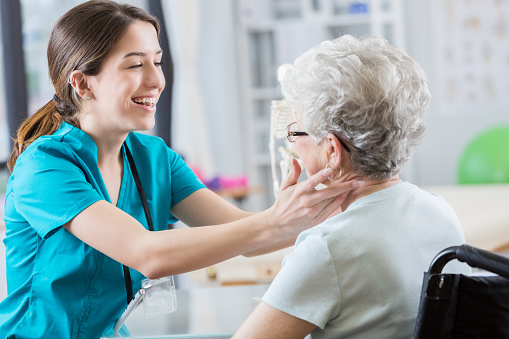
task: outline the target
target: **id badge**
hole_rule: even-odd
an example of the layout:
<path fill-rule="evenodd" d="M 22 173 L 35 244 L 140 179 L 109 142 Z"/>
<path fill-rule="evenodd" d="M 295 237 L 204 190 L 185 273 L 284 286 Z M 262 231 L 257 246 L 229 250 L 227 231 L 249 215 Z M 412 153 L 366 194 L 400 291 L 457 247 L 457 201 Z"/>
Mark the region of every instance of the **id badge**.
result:
<path fill-rule="evenodd" d="M 142 288 L 144 291 L 143 305 L 146 319 L 150 319 L 158 316 L 176 311 L 177 307 L 176 291 L 173 276 L 156 279 L 144 279 L 142 282 Z"/>

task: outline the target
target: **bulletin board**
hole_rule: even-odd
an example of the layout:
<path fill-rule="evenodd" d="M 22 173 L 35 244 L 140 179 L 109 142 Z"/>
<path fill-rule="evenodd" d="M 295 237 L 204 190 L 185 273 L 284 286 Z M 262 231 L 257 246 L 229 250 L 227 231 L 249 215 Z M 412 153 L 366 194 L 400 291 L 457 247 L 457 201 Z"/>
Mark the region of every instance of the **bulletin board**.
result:
<path fill-rule="evenodd" d="M 446 115 L 460 115 L 468 112 L 481 114 L 488 111 L 499 110 L 509 106 L 509 1 L 505 0 L 430 0 L 431 9 L 434 65 L 435 73 L 435 89 L 434 100 L 440 113 Z"/>

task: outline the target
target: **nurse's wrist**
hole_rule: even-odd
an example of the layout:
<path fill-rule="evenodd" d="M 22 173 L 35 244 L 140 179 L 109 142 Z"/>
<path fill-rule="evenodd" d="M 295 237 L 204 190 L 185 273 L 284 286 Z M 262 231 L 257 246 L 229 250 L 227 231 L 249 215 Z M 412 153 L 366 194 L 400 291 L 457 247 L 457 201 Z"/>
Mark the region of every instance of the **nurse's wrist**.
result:
<path fill-rule="evenodd" d="M 286 221 L 279 220 L 278 214 L 275 209 L 274 205 L 264 211 L 257 214 L 260 218 L 260 222 L 263 227 L 265 233 L 269 243 L 282 240 L 294 235 L 295 232 L 292 232 L 292 228 L 291 228 L 286 225 Z"/>

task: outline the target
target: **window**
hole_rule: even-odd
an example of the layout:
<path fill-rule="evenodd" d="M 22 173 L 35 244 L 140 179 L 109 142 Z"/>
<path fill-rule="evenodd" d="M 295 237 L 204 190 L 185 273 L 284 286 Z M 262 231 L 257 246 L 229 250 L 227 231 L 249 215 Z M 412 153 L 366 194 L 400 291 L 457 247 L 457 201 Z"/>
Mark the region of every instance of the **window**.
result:
<path fill-rule="evenodd" d="M 0 163 L 6 162 L 8 157 L 10 153 L 10 148 L 9 133 L 7 115 L 6 107 L 5 102 L 6 102 L 5 91 L 4 68 L 4 54 L 0 52 Z M 0 47 L 3 51 L 3 44 L 1 32 L 1 24 L 0 26 Z M 1 184 L 0 185 L 0 192 L 4 191 L 3 190 Z"/>

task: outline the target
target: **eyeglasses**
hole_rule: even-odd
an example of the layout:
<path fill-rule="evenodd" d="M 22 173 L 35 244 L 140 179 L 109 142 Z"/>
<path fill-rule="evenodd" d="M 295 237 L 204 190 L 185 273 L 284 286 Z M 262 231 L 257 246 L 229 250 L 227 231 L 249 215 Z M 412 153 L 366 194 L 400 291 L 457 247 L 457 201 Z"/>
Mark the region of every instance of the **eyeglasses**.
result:
<path fill-rule="evenodd" d="M 287 138 L 290 143 L 294 143 L 295 141 L 295 137 L 298 136 L 304 136 L 308 135 L 308 133 L 294 130 L 297 126 L 297 122 L 294 122 L 287 125 Z"/>
<path fill-rule="evenodd" d="M 297 126 L 297 122 L 293 122 L 288 125 L 286 129 L 287 129 L 287 138 L 290 143 L 294 143 L 295 141 L 295 137 L 298 136 L 305 136 L 310 135 L 306 132 L 300 131 L 296 131 L 295 129 Z M 340 140 L 342 139 L 336 135 L 336 136 L 341 144 L 345 149 L 347 152 L 351 152 L 350 148 L 346 145 L 344 141 Z"/>

